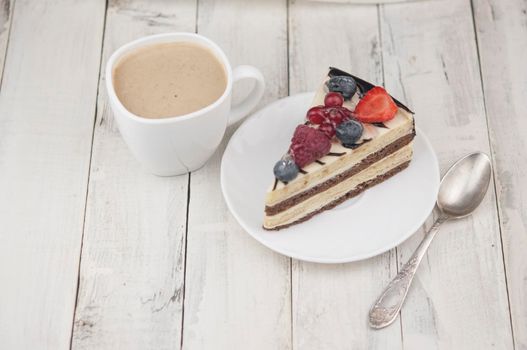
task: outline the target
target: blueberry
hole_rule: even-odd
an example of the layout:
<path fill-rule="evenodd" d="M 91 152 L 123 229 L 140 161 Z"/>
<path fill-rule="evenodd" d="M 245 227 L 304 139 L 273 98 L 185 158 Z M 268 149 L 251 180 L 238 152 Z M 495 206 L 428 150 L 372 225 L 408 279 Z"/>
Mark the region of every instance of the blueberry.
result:
<path fill-rule="evenodd" d="M 355 143 L 359 140 L 362 135 L 363 131 L 363 125 L 359 122 L 355 120 L 352 119 L 345 121 L 338 125 L 336 129 L 336 135 L 338 139 L 342 142 L 342 144 L 350 145 Z"/>
<path fill-rule="evenodd" d="M 326 83 L 326 85 L 331 92 L 338 92 L 342 94 L 345 100 L 351 99 L 355 93 L 357 89 L 357 85 L 355 81 L 352 77 L 346 76 L 332 76 Z"/>
<path fill-rule="evenodd" d="M 287 155 L 280 160 L 276 163 L 273 170 L 275 177 L 279 180 L 283 182 L 288 182 L 292 180 L 297 176 L 299 171 L 298 167 L 295 163 L 291 156 Z"/>

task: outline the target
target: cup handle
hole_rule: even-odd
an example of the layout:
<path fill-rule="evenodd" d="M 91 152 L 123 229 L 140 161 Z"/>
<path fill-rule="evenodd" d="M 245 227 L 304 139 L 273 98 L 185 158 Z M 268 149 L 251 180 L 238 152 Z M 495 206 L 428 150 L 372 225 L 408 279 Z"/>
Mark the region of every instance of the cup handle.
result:
<path fill-rule="evenodd" d="M 265 82 L 262 73 L 255 67 L 247 65 L 243 65 L 236 67 L 233 71 L 233 83 L 245 79 L 253 79 L 255 82 L 255 86 L 245 99 L 232 107 L 228 123 L 230 125 L 240 120 L 248 115 L 256 106 L 260 101 L 264 93 L 265 87 Z"/>

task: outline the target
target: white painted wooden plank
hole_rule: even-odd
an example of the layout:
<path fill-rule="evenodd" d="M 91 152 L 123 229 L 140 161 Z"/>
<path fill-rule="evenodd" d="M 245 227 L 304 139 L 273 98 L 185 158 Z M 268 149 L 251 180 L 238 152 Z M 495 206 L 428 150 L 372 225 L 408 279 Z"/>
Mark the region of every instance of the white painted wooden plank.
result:
<path fill-rule="evenodd" d="M 86 220 L 81 262 L 80 284 L 72 345 L 74 349 L 176 349 L 180 347 L 182 314 L 185 236 L 188 176 L 165 178 L 156 177 L 144 171 L 130 153 L 119 134 L 110 111 L 104 86 L 104 77 L 101 76 L 88 196 Z M 109 1 L 104 42 L 103 65 L 112 52 L 124 43 L 145 35 L 171 31 L 195 31 L 196 0 L 173 2 L 132 0 L 128 1 Z"/>
<path fill-rule="evenodd" d="M 14 3 L 14 0 L 1 0 L 0 3 L 0 76 L 1 78 L 4 65 L 5 55 L 8 42 Z"/>
<path fill-rule="evenodd" d="M 470 2 L 455 0 L 438 0 L 381 7 L 381 24 L 386 85 L 388 89 L 408 102 L 416 111 L 416 123 L 429 137 L 438 155 L 442 171 L 464 154 L 477 150 L 489 153 L 489 145 Z M 414 282 L 402 311 L 403 344 L 405 349 L 512 349 L 512 341 L 494 190 L 492 186 L 485 200 L 473 216 L 445 225 L 431 246 Z M 418 234 L 399 248 L 399 264 L 405 263 L 423 235 Z"/>
<path fill-rule="evenodd" d="M 206 166 L 191 175 L 190 206 L 189 215 L 183 349 L 289 349 L 291 333 L 290 314 L 290 260 L 263 247 L 245 233 L 228 211 L 221 195 L 219 167 L 224 148 L 234 128 L 230 128 L 220 148 Z M 262 1 L 214 0 L 199 0 L 198 32 L 216 41 L 225 51 L 233 66 L 240 64 L 251 64 L 261 69 L 266 79 L 267 87 L 262 105 L 287 94 L 287 62 L 286 3 L 281 0 Z"/>
<path fill-rule="evenodd" d="M 398 324 L 380 332 L 370 329 L 367 324 L 368 311 L 375 297 L 396 273 L 395 249 L 378 257 L 357 263 L 334 265 L 320 265 L 295 261 L 293 267 L 293 343 L 295 349 L 400 349 L 402 343 Z M 339 67 L 378 84 L 382 84 L 382 63 L 378 25 L 378 12 L 376 6 L 357 6 L 341 4 L 325 4 L 306 1 L 292 1 L 290 9 L 290 79 L 291 93 L 315 90 L 329 66 Z"/>
<path fill-rule="evenodd" d="M 495 169 L 497 194 L 499 202 L 501 228 L 512 320 L 516 349 L 527 350 L 527 262 L 525 258 L 527 250 L 527 184 L 525 180 L 527 176 L 527 142 L 524 135 L 527 130 L 527 66 L 525 58 L 527 54 L 527 2 L 520 0 L 480 0 L 474 2 L 475 22 L 477 31 L 487 113 L 489 124 Z"/>
<path fill-rule="evenodd" d="M 94 116 L 104 16 L 104 1 L 22 1 L 16 1 L 0 97 L 0 269 L 0 337 L 1 347 L 7 349 L 69 349 L 76 292 L 79 259 Z"/>

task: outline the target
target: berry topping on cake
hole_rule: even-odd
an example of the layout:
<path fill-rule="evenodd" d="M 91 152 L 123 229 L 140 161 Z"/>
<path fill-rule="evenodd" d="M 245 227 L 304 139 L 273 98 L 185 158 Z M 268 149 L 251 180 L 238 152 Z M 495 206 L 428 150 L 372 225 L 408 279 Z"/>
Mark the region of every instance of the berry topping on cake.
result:
<path fill-rule="evenodd" d="M 340 107 L 343 105 L 344 101 L 343 95 L 337 92 L 330 92 L 326 94 L 324 101 L 324 105 L 327 107 Z"/>
<path fill-rule="evenodd" d="M 283 158 L 276 163 L 273 169 L 275 177 L 279 180 L 283 182 L 288 182 L 294 179 L 298 175 L 299 169 L 290 155 L 286 154 Z"/>
<path fill-rule="evenodd" d="M 320 158 L 325 155 L 330 151 L 331 145 L 330 139 L 320 130 L 304 125 L 299 125 L 295 130 L 294 135 L 291 141 L 290 153 L 297 166 L 301 168 Z"/>
<path fill-rule="evenodd" d="M 327 86 L 330 92 L 337 92 L 341 93 L 345 100 L 350 100 L 355 93 L 357 89 L 357 85 L 355 81 L 352 77 L 344 76 L 333 76 L 326 82 L 326 86 Z"/>
<path fill-rule="evenodd" d="M 326 117 L 324 110 L 326 108 L 323 106 L 315 106 L 308 110 L 307 114 L 307 118 L 311 123 L 316 124 L 321 124 L 325 121 Z"/>
<path fill-rule="evenodd" d="M 325 102 L 326 106 L 316 106 L 308 110 L 306 117 L 312 124 L 319 125 L 318 130 L 322 132 L 330 139 L 335 135 L 335 129 L 338 125 L 352 116 L 352 112 L 346 108 L 342 106 L 343 99 L 340 93 L 335 93 L 331 92 L 326 95 Z"/>
<path fill-rule="evenodd" d="M 369 123 L 382 122 L 390 120 L 394 117 L 397 112 L 398 108 L 394 101 L 384 88 L 377 86 L 368 91 L 358 103 L 354 111 L 356 119 L 362 122 Z"/>
<path fill-rule="evenodd" d="M 335 134 L 335 125 L 330 122 L 326 121 L 319 126 L 318 130 L 324 133 L 328 139 L 332 139 Z"/>
<path fill-rule="evenodd" d="M 332 108 L 327 108 L 326 111 L 326 115 L 330 122 L 335 126 L 339 125 L 342 122 L 346 119 L 348 119 L 351 115 L 351 111 L 343 107 L 334 107 Z"/>
<path fill-rule="evenodd" d="M 345 121 L 336 127 L 336 137 L 341 141 L 343 145 L 348 145 L 355 144 L 359 140 L 362 135 L 364 129 L 362 124 L 355 120 L 351 119 Z"/>
<path fill-rule="evenodd" d="M 310 105 L 304 109 L 305 119 L 299 121 L 293 112 L 288 117 L 293 118 L 286 123 L 300 122 L 295 127 L 287 152 L 274 166 L 274 177 L 265 196 L 265 212 L 263 228 L 267 230 L 279 230 L 304 221 L 321 212 L 357 195 L 408 167 L 413 155 L 413 141 L 415 134 L 415 122 L 411 111 L 401 103 L 389 95 L 384 89 L 331 66 L 318 88 Z"/>

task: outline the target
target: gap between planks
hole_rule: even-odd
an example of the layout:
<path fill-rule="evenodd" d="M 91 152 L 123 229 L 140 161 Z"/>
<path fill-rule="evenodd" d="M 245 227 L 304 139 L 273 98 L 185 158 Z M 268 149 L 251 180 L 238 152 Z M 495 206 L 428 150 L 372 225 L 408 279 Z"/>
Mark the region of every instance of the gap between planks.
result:
<path fill-rule="evenodd" d="M 95 106 L 91 139 L 91 143 L 88 167 L 87 168 L 87 182 L 85 194 L 85 202 L 83 216 L 82 228 L 79 252 L 78 265 L 77 279 L 75 291 L 75 298 L 71 326 L 70 334 L 69 349 L 71 350 L 73 345 L 74 326 L 78 300 L 80 283 L 80 278 L 84 237 L 86 225 L 86 218 L 89 196 L 90 180 L 92 161 L 94 140 L 98 109 L 98 104 L 99 94 L 101 86 L 100 81 L 103 69 L 102 65 L 103 63 L 103 52 L 105 41 L 106 24 L 108 7 L 108 0 L 106 0 L 105 5 L 100 52 L 99 67 L 97 82 L 97 90 L 94 102 Z"/>
<path fill-rule="evenodd" d="M 185 222 L 184 245 L 183 275 L 182 297 L 181 310 L 181 316 L 180 339 L 180 350 L 183 350 L 184 342 L 185 311 L 186 290 L 187 272 L 187 263 L 188 241 L 189 215 L 190 208 L 191 186 L 191 181 L 192 173 L 188 172 L 187 193 L 186 218 Z M 196 0 L 195 11 L 195 26 L 194 31 L 197 35 L 199 26 L 199 11 L 200 1 Z"/>
<path fill-rule="evenodd" d="M 487 136 L 489 147 L 489 156 L 491 160 L 492 168 L 492 183 L 494 192 L 498 225 L 501 249 L 501 254 L 503 266 L 505 285 L 509 314 L 509 318 L 513 349 L 516 349 L 516 341 L 514 331 L 510 296 L 508 279 L 507 266 L 505 259 L 504 242 L 503 238 L 502 221 L 500 214 L 500 201 L 498 197 L 498 188 L 496 178 L 498 176 L 497 171 L 496 163 L 494 155 L 494 146 L 491 140 L 490 124 L 489 119 L 484 85 L 482 64 L 478 33 L 476 25 L 476 22 L 474 6 L 474 0 L 469 0 L 470 2 L 471 16 L 474 34 L 476 49 L 478 67 L 480 80 L 479 82 L 482 95 L 482 99 L 487 129 Z"/>
<path fill-rule="evenodd" d="M 184 338 L 184 333 L 185 311 L 185 303 L 186 287 L 187 257 L 188 235 L 189 210 L 190 206 L 191 184 L 191 175 L 190 171 L 188 175 L 187 192 L 187 206 L 186 211 L 185 234 L 184 250 L 183 275 L 182 300 L 181 322 L 180 339 L 180 349 L 183 350 Z M 197 31 L 197 20 L 196 22 L 196 33 Z M 196 13 L 198 10 L 196 5 L 196 7 Z"/>
<path fill-rule="evenodd" d="M 115 34 L 109 33 L 109 30 L 115 30 L 114 25 L 120 21 L 124 20 L 126 22 L 120 24 L 128 25 L 127 20 L 131 21 L 138 26 L 132 26 L 133 30 L 132 35 L 128 35 L 128 41 L 134 39 L 138 36 L 153 34 L 159 30 L 154 28 L 155 29 L 150 30 L 151 27 L 157 27 L 157 24 L 151 24 L 149 21 L 148 16 L 153 16 L 157 18 L 155 13 L 145 12 L 145 18 L 136 17 L 135 13 L 143 8 L 136 9 L 132 3 L 127 3 L 124 5 L 130 5 L 122 8 L 123 12 L 119 14 L 119 4 L 116 2 L 113 7 L 109 1 L 106 1 L 105 8 L 103 34 L 103 41 L 101 47 L 101 53 L 99 65 L 99 74 L 98 87 L 101 91 L 97 90 L 96 107 L 95 116 L 95 123 L 97 123 L 97 117 L 100 111 L 100 121 L 99 126 L 101 126 L 105 113 L 106 103 L 104 100 L 104 84 L 100 82 L 103 80 L 104 64 L 105 58 L 113 49 L 117 49 L 117 47 L 112 48 L 112 39 L 115 39 Z M 76 339 L 77 331 L 81 334 L 82 330 L 77 330 L 76 323 L 77 318 L 82 321 L 84 311 L 81 304 L 87 300 L 79 299 L 79 295 L 82 295 L 82 269 L 86 256 L 88 256 L 87 260 L 90 260 L 89 252 L 89 247 L 87 252 L 82 243 L 89 242 L 89 238 L 85 237 L 85 231 L 90 232 L 90 224 L 88 220 L 89 215 L 88 211 L 90 207 L 90 202 L 96 201 L 96 192 L 92 192 L 92 189 L 96 187 L 96 180 L 92 181 L 88 181 L 87 190 L 86 205 L 84 215 L 84 220 L 81 247 L 81 253 L 79 257 L 79 269 L 76 294 L 76 302 L 72 327 L 72 336 L 70 340 L 70 348 L 82 347 L 86 347 L 90 340 L 84 342 L 84 339 Z M 182 252 L 178 255 L 183 261 L 183 268 L 182 275 L 184 280 L 186 251 L 186 232 L 188 225 L 188 207 L 190 199 L 189 195 L 190 191 L 190 186 L 183 193 L 187 196 L 181 196 L 182 202 L 184 201 L 186 207 L 182 206 L 181 214 L 185 218 L 185 222 L 181 221 L 185 230 L 181 229 Z M 97 161 L 101 161 L 101 154 L 97 154 L 96 144 L 95 140 L 97 137 L 97 127 L 94 127 L 92 137 L 89 172 L 89 176 L 93 170 L 97 168 Z M 174 301 L 175 293 L 166 303 L 162 305 L 160 309 L 155 311 L 157 312 Z M 179 20 L 173 20 L 169 25 L 174 24 L 174 29 L 171 31 L 178 31 Z M 102 129 L 99 142 L 103 141 L 103 147 L 106 138 L 105 131 Z M 186 19 L 194 18 L 194 9 L 192 12 L 181 17 Z M 173 342 L 180 347 L 182 343 L 181 339 L 177 339 Z M 188 174 L 188 179 L 183 180 L 187 186 L 190 184 L 190 174 Z M 184 282 L 181 288 L 181 296 L 183 301 L 184 293 Z M 181 309 L 179 312 L 179 316 L 183 317 L 183 308 L 181 305 Z M 117 32 L 116 36 L 118 40 L 123 33 Z M 173 323 L 182 326 L 183 319 L 181 317 L 181 322 Z M 144 11 L 148 11 L 149 7 L 145 6 Z M 153 4 L 151 8 L 155 9 L 157 5 Z M 185 31 L 193 31 L 189 28 Z M 161 25 L 168 25 L 165 23 L 161 23 Z M 194 28 L 195 24 L 192 24 L 192 28 Z M 117 22 L 110 23 L 110 21 L 115 21 Z M 148 175 L 149 177 L 153 177 L 153 175 Z M 159 3 L 160 7 L 163 3 Z M 172 336 L 173 340 L 176 336 Z M 92 220 L 92 227 L 94 221 Z M 170 229 L 170 223 L 168 223 L 169 227 Z M 89 289 L 89 283 L 87 283 L 88 287 Z M 138 22 L 133 22 L 135 20 Z"/>
<path fill-rule="evenodd" d="M 15 0 L 3 0 L 3 4 L 0 4 L 3 10 L 7 9 L 5 16 L 7 23 L 8 28 L 7 29 L 7 37 L 5 45 L 5 49 L 2 56 L 2 64 L 0 70 L 0 91 L 1 89 L 4 75 L 3 74 L 5 67 L 6 63 L 6 59 L 8 54 L 11 30 L 13 19 L 14 9 L 16 2 Z M 8 4 L 7 6 L 4 4 Z"/>

